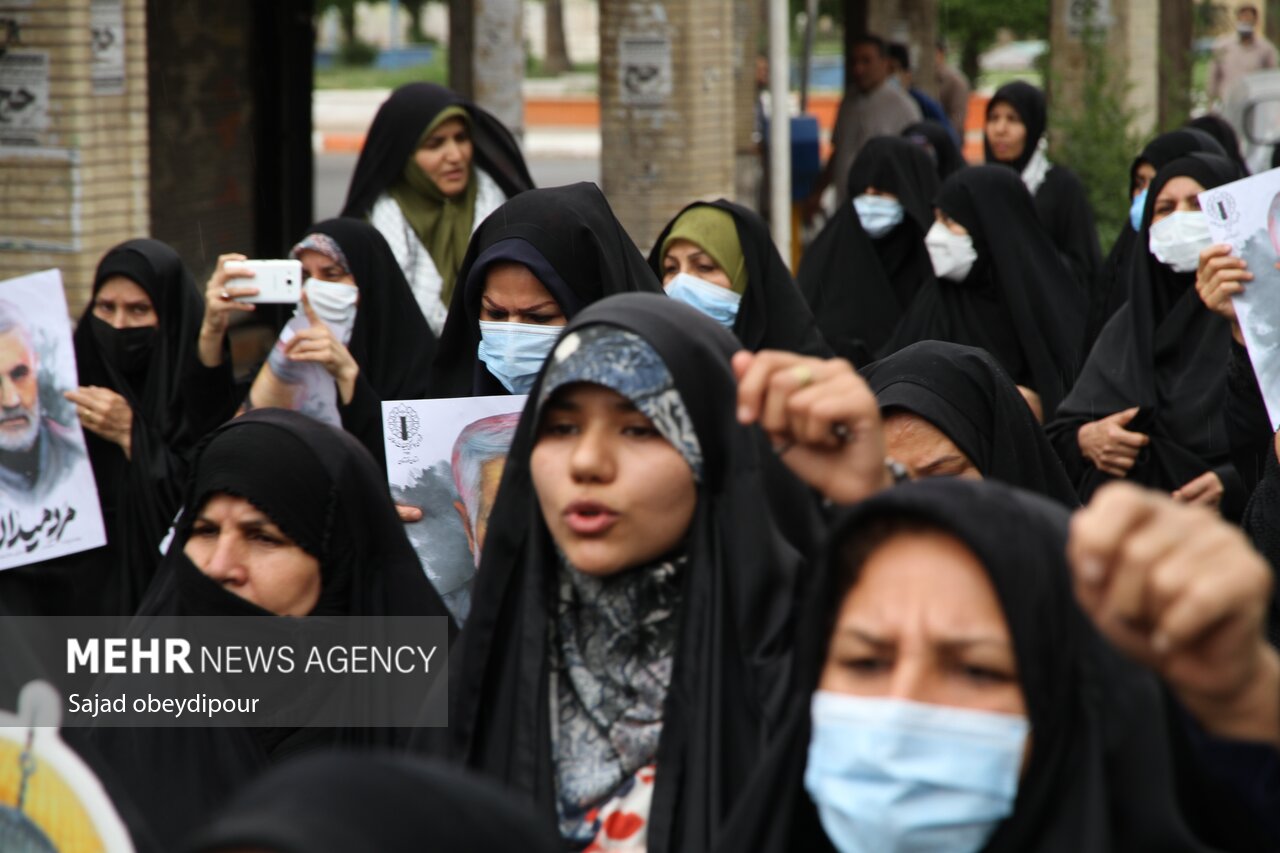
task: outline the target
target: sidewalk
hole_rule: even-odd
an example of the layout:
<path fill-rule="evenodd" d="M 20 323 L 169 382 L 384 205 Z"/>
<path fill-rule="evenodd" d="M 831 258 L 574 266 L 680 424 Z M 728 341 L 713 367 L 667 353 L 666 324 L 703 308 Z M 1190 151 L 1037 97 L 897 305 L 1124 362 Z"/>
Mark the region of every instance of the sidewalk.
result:
<path fill-rule="evenodd" d="M 536 157 L 600 157 L 600 123 L 598 99 L 592 92 L 539 91 L 542 87 L 526 87 L 525 115 L 526 129 L 522 145 L 526 155 Z M 366 132 L 379 106 L 390 95 L 389 90 L 318 90 L 313 93 L 313 146 L 316 153 L 357 152 L 362 148 Z"/>
<path fill-rule="evenodd" d="M 567 84 L 561 80 L 532 80 L 525 83 L 525 133 L 522 145 L 527 156 L 534 157 L 600 157 L 600 108 L 592 79 L 578 79 L 585 75 L 575 75 Z M 357 152 L 362 148 L 366 132 L 378 107 L 389 95 L 389 89 L 364 90 L 316 90 L 313 95 L 313 145 L 316 153 Z M 987 97 L 974 92 L 971 99 L 963 152 L 972 163 L 982 160 L 981 135 Z M 839 93 L 815 92 L 810 99 L 809 111 L 818 117 L 824 142 L 829 139 L 840 100 Z"/>

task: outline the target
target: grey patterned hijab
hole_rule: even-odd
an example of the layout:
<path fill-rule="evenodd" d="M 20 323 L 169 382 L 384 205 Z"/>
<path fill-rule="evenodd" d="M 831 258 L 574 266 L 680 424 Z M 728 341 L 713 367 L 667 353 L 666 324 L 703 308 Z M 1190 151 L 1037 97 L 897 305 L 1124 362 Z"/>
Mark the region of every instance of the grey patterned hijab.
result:
<path fill-rule="evenodd" d="M 606 325 L 592 325 L 569 333 L 560 340 L 552 354 L 538 402 L 539 413 L 553 392 L 574 382 L 597 384 L 615 391 L 629 400 L 650 420 L 658 431 L 688 462 L 698 483 L 702 480 L 703 454 L 692 420 L 675 386 L 671 374 L 659 355 L 648 342 L 635 333 Z"/>
<path fill-rule="evenodd" d="M 636 772 L 654 761 L 662 729 L 663 708 L 671 681 L 685 556 L 678 556 L 606 577 L 589 576 L 575 569 L 560 555 L 556 612 L 550 625 L 553 662 L 551 679 L 552 747 L 556 770 L 558 812 L 562 836 L 572 842 L 590 843 L 595 828 L 585 815 L 630 782 Z M 658 432 L 682 454 L 700 481 L 703 455 L 693 424 L 665 364 L 649 343 L 634 333 L 601 324 L 571 332 L 555 348 L 538 403 L 540 409 L 556 390 L 579 381 L 601 385 L 622 394 L 652 421 Z"/>

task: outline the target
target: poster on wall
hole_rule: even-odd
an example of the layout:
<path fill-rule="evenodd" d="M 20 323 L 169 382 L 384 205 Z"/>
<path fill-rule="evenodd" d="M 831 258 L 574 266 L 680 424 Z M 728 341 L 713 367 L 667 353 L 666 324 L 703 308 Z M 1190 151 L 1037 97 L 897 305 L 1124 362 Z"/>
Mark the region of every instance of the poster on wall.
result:
<path fill-rule="evenodd" d="M 39 136 L 49 129 L 50 59 L 48 51 L 20 50 L 6 50 L 0 57 L 0 145 L 34 146 L 40 143 Z"/>
<path fill-rule="evenodd" d="M 91 77 L 93 93 L 97 95 L 120 95 L 125 93 L 125 26 L 123 0 L 91 0 L 91 29 L 92 51 Z"/>
<path fill-rule="evenodd" d="M 102 546 L 106 538 L 95 479 L 76 409 L 63 394 L 78 387 L 71 327 L 60 272 L 50 270 L 0 282 L 0 570 L 28 565 Z"/>
<path fill-rule="evenodd" d="M 673 89 L 672 50 L 670 37 L 659 33 L 622 32 L 619 38 L 619 71 L 620 101 L 627 106 L 655 106 L 663 104 L 671 97 Z"/>

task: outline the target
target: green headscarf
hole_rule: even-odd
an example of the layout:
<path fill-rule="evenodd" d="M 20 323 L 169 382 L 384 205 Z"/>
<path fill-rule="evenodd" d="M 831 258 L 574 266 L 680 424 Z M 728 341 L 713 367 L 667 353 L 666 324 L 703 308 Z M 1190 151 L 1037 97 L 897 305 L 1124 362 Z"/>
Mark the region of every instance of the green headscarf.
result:
<path fill-rule="evenodd" d="M 698 205 L 688 209 L 678 217 L 663 243 L 661 255 L 665 256 L 670 245 L 677 240 L 686 240 L 696 245 L 709 255 L 726 273 L 730 279 L 732 291 L 740 295 L 744 293 L 748 279 L 744 256 L 733 216 L 727 211 L 707 205 Z"/>
<path fill-rule="evenodd" d="M 443 280 L 441 299 L 446 308 L 450 303 L 458 271 L 466 251 L 472 230 L 477 192 L 474 158 L 465 190 L 453 198 L 446 197 L 431 178 L 419 167 L 414 157 L 416 146 L 405 165 L 400 179 L 388 191 L 430 255 Z M 422 134 L 419 144 L 448 120 L 459 118 L 470 128 L 472 118 L 462 106 L 450 106 L 440 112 Z"/>

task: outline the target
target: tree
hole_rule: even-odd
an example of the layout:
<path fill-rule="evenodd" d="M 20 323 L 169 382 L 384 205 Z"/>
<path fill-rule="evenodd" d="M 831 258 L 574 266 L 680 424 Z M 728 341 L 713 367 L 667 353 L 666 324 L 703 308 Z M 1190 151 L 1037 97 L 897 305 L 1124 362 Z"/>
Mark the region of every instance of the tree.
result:
<path fill-rule="evenodd" d="M 544 69 L 547 74 L 556 75 L 564 73 L 572 69 L 572 63 L 568 53 L 564 25 L 563 0 L 544 0 L 544 20 L 545 46 Z"/>
<path fill-rule="evenodd" d="M 422 16 L 425 8 L 431 0 L 401 0 L 401 4 L 408 14 L 410 23 L 408 38 L 409 42 L 415 44 L 422 44 L 432 41 L 423 30 Z"/>
<path fill-rule="evenodd" d="M 979 56 L 994 43 L 998 28 L 1007 28 L 1020 38 L 1048 40 L 1050 4 L 1040 0 L 938 0 L 938 17 L 939 29 L 953 45 L 959 45 L 961 56 L 960 68 L 975 84 L 980 71 Z"/>

